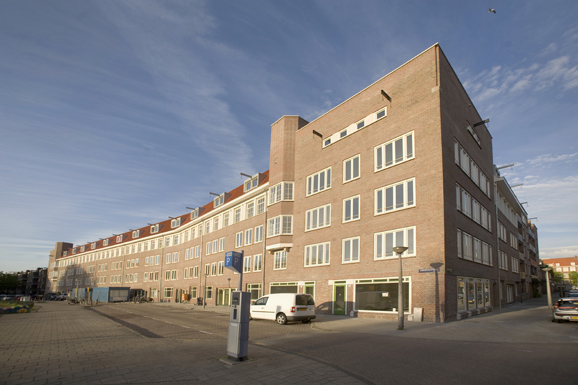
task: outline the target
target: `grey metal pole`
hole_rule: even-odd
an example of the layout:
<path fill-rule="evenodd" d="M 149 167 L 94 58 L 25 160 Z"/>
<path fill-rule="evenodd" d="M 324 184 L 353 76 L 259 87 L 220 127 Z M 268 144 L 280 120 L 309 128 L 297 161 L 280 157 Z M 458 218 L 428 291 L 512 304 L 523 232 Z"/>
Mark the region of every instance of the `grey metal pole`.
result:
<path fill-rule="evenodd" d="M 402 258 L 402 254 L 409 248 L 404 246 L 397 246 L 392 248 L 392 251 L 398 254 L 399 265 L 398 284 L 398 330 L 404 330 L 404 310 L 403 287 L 403 281 Z"/>
<path fill-rule="evenodd" d="M 241 255 L 242 267 L 240 273 L 239 271 L 239 276 L 238 291 L 242 292 L 243 271 L 244 269 L 244 250 L 241 251 Z"/>
<path fill-rule="evenodd" d="M 547 268 L 549 269 L 544 269 L 546 273 L 547 287 L 548 304 L 548 308 L 551 309 L 552 307 L 552 301 L 550 283 L 550 278 L 549 280 L 550 272 L 551 268 Z"/>
<path fill-rule="evenodd" d="M 398 291 L 398 330 L 404 330 L 404 309 L 403 286 L 403 282 L 402 259 L 402 254 L 398 253 L 399 264 L 399 268 Z"/>

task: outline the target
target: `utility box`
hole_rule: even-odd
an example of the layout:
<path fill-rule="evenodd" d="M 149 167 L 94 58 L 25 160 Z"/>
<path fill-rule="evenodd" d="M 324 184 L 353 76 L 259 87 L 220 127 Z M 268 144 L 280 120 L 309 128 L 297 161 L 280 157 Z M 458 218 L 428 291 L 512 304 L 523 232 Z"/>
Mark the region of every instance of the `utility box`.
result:
<path fill-rule="evenodd" d="M 227 352 L 229 359 L 237 361 L 243 361 L 247 359 L 248 349 L 249 330 L 250 310 L 250 304 L 251 294 L 247 292 L 242 292 L 236 291 L 232 293 L 231 301 L 230 318 L 228 333 Z"/>

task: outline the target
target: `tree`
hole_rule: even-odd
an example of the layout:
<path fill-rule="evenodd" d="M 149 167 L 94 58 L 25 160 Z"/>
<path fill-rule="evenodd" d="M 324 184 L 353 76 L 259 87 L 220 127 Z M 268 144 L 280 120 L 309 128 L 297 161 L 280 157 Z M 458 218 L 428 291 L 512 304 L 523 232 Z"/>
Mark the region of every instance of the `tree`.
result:
<path fill-rule="evenodd" d="M 574 271 L 573 271 L 569 273 L 569 279 L 572 285 L 576 287 L 577 285 L 578 287 L 578 272 Z"/>
<path fill-rule="evenodd" d="M 559 272 L 552 271 L 552 274 L 553 280 L 555 283 L 562 284 L 564 281 L 564 277 L 563 273 Z"/>
<path fill-rule="evenodd" d="M 7 293 L 15 291 L 18 287 L 19 287 L 20 283 L 16 275 L 7 273 L 4 273 L 0 272 L 0 293 L 9 294 Z"/>

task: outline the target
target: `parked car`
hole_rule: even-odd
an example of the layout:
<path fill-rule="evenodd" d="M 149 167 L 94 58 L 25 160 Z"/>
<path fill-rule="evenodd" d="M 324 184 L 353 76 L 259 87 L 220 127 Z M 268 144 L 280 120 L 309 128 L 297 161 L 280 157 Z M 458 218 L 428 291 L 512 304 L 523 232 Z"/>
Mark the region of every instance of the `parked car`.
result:
<path fill-rule="evenodd" d="M 1 294 L 0 297 L 0 301 L 8 301 L 13 299 L 14 297 L 13 295 L 3 294 Z"/>
<path fill-rule="evenodd" d="M 63 301 L 67 299 L 67 295 L 65 294 L 60 294 L 58 295 L 53 299 L 59 301 Z"/>
<path fill-rule="evenodd" d="M 578 298 L 571 298 L 568 297 L 564 298 L 560 298 L 554 306 L 553 313 L 553 317 L 552 322 L 561 322 L 562 320 L 573 321 L 578 321 Z"/>
<path fill-rule="evenodd" d="M 311 295 L 299 293 L 277 293 L 263 296 L 255 301 L 250 307 L 250 315 L 252 319 L 258 319 L 275 320 L 278 324 L 283 325 L 290 321 L 301 321 L 305 324 L 316 318 L 315 311 L 315 303 Z"/>

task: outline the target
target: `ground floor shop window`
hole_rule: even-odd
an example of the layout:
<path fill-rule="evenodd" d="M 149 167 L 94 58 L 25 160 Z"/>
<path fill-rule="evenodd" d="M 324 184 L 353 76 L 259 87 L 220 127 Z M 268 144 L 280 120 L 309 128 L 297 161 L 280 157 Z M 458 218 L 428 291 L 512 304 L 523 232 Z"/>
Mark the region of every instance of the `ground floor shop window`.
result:
<path fill-rule="evenodd" d="M 196 287 L 192 287 L 190 288 L 191 294 L 191 299 L 196 299 L 197 297 L 197 287 L 195 286 Z"/>
<path fill-rule="evenodd" d="M 458 277 L 457 298 L 457 308 L 458 312 L 469 311 L 489 306 L 491 305 L 490 290 L 490 283 L 488 279 L 464 277 Z"/>
<path fill-rule="evenodd" d="M 172 298 L 174 293 L 174 288 L 165 288 L 164 291 L 164 297 L 167 298 Z"/>
<path fill-rule="evenodd" d="M 357 280 L 355 287 L 355 309 L 361 311 L 397 311 L 398 305 L 398 278 L 362 280 Z M 403 286 L 404 311 L 409 311 L 410 307 L 409 301 L 410 295 L 410 283 L 408 278 L 404 278 Z"/>
<path fill-rule="evenodd" d="M 150 289 L 151 297 L 152 298 L 158 298 L 158 288 L 152 288 Z"/>
<path fill-rule="evenodd" d="M 305 282 L 304 287 L 304 291 L 306 294 L 310 294 L 313 298 L 314 296 L 315 289 L 314 291 L 315 283 L 313 282 Z"/>
<path fill-rule="evenodd" d="M 251 299 L 252 301 L 257 299 L 261 297 L 261 284 L 247 284 L 247 291 L 251 293 Z"/>
<path fill-rule="evenodd" d="M 287 282 L 283 283 L 271 283 L 270 289 L 270 293 L 272 294 L 279 293 L 297 293 L 298 291 L 298 286 L 297 282 Z"/>

